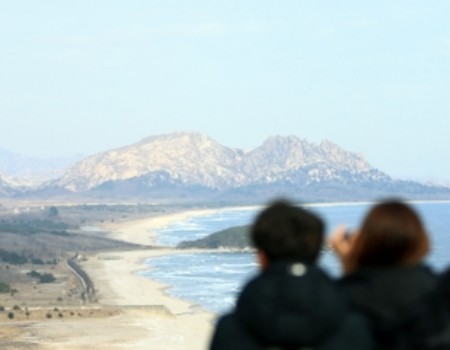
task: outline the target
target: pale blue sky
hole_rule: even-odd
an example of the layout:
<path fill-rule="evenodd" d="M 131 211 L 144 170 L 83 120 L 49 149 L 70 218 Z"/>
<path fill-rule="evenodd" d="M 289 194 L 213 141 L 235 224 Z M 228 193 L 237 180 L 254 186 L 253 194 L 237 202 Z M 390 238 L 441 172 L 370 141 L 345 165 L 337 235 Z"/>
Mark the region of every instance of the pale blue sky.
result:
<path fill-rule="evenodd" d="M 209 135 L 223 145 L 242 148 L 257 147 L 270 135 L 295 135 L 315 143 L 328 139 L 351 151 L 363 153 L 371 164 L 396 177 L 450 179 L 450 1 L 363 1 L 327 1 L 165 0 L 14 1 L 0 0 L 0 148 L 30 156 L 55 156 L 93 153 L 134 143 L 147 136 L 178 131 L 197 131 Z"/>

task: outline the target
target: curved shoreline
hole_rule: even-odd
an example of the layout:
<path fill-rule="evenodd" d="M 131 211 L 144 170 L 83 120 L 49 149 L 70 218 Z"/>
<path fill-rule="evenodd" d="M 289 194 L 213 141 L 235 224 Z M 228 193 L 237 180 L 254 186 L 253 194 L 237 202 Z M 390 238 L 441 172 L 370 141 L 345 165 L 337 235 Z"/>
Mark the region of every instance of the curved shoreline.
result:
<path fill-rule="evenodd" d="M 8 320 L 2 322 L 3 330 L 0 334 L 0 341 L 5 349 L 19 349 L 26 346 L 38 350 L 84 350 L 91 348 L 97 350 L 124 349 L 148 350 L 207 350 L 216 316 L 193 303 L 172 297 L 166 293 L 168 286 L 138 274 L 147 267 L 143 262 L 150 258 L 164 255 L 185 253 L 187 251 L 153 246 L 155 230 L 166 226 L 175 221 L 186 220 L 190 217 L 210 214 L 216 211 L 207 209 L 166 214 L 133 221 L 105 224 L 103 234 L 108 237 L 138 244 L 146 249 L 105 251 L 91 254 L 81 254 L 77 262 L 90 278 L 94 286 L 96 299 L 93 303 L 59 307 L 58 311 L 64 316 L 47 318 L 45 313 L 49 311 L 48 307 L 39 313 L 33 309 L 33 315 L 39 318 L 27 320 L 25 316 L 12 322 Z"/>
<path fill-rule="evenodd" d="M 123 222 L 105 224 L 103 234 L 108 237 L 138 244 L 149 249 L 121 251 L 107 251 L 85 256 L 80 261 L 81 266 L 91 278 L 94 284 L 99 303 L 76 307 L 64 307 L 60 310 L 66 313 L 81 312 L 83 317 L 70 317 L 47 319 L 44 313 L 39 320 L 29 320 L 5 321 L 1 324 L 5 331 L 0 336 L 0 343 L 5 339 L 18 348 L 24 343 L 39 350 L 84 350 L 88 347 L 94 349 L 146 349 L 197 350 L 208 349 L 209 341 L 216 316 L 204 310 L 193 303 L 167 295 L 167 286 L 139 274 L 138 272 L 146 269 L 145 260 L 164 255 L 183 254 L 193 250 L 178 250 L 171 248 L 154 246 L 157 230 L 177 222 L 226 210 L 240 210 L 244 209 L 255 210 L 261 207 L 227 207 L 229 208 L 206 209 L 178 212 Z M 351 203 L 340 203 L 340 205 L 351 205 Z"/>
<path fill-rule="evenodd" d="M 89 257 L 82 265 L 94 283 L 99 304 L 103 306 L 113 306 L 121 308 L 126 311 L 127 317 L 140 328 L 145 327 L 150 331 L 135 345 L 135 349 L 140 349 L 139 343 L 146 344 L 141 348 L 164 349 L 179 349 L 196 350 L 207 349 L 216 315 L 204 310 L 200 305 L 170 296 L 167 292 L 168 286 L 138 274 L 149 267 L 143 263 L 148 259 L 165 255 L 189 253 L 197 250 L 179 250 L 172 248 L 156 246 L 152 249 L 108 252 L 99 253 Z M 153 246 L 156 236 L 155 231 L 178 221 L 188 220 L 189 218 L 213 214 L 224 209 L 202 209 L 175 213 L 143 219 L 113 224 L 109 224 L 104 228 L 109 231 L 108 236 L 114 239 L 135 243 L 146 246 Z M 129 339 L 134 344 L 136 339 Z"/>
<path fill-rule="evenodd" d="M 222 208 L 220 209 L 205 209 L 191 210 L 155 216 L 143 219 L 127 221 L 123 222 L 103 225 L 103 228 L 107 231 L 110 238 L 131 243 L 147 246 L 152 246 L 156 245 L 155 238 L 156 240 L 156 230 L 166 227 L 175 222 L 187 220 L 194 217 L 198 217 L 210 215 L 223 210 L 227 210 L 229 208 Z"/>

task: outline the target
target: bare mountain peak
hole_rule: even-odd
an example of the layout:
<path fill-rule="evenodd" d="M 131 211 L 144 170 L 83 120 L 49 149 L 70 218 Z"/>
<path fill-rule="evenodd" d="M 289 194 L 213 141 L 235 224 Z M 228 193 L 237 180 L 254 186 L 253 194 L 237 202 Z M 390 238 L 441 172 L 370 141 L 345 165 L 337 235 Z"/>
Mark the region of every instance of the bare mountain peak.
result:
<path fill-rule="evenodd" d="M 172 179 L 188 184 L 217 188 L 232 188 L 248 185 L 256 181 L 271 182 L 280 180 L 288 173 L 292 173 L 319 164 L 321 168 L 329 166 L 335 169 L 343 169 L 352 173 L 359 171 L 366 171 L 373 168 L 364 159 L 350 152 L 345 151 L 331 141 L 324 141 L 317 145 L 308 142 L 294 135 L 284 136 L 279 135 L 270 137 L 259 146 L 249 151 L 222 146 L 209 136 L 194 132 L 179 132 L 147 137 L 136 143 L 128 146 L 94 155 L 78 163 L 61 178 L 60 185 L 74 191 L 87 190 L 108 181 L 125 180 L 136 177 L 163 172 Z"/>
<path fill-rule="evenodd" d="M 215 143 L 215 141 L 210 137 L 206 135 L 196 132 L 177 132 L 173 133 L 150 136 L 143 139 L 136 144 L 147 144 L 157 142 L 165 142 L 172 141 L 176 140 L 180 142 L 191 143 L 200 143 L 211 142 Z"/>
<path fill-rule="evenodd" d="M 323 140 L 318 147 L 323 154 L 324 158 L 328 159 L 335 164 L 342 167 L 345 167 L 354 171 L 368 171 L 374 168 L 365 160 L 364 155 L 351 152 L 347 151 L 342 148 L 338 145 L 328 140 Z"/>
<path fill-rule="evenodd" d="M 428 189 L 413 183 L 392 180 L 389 176 L 371 166 L 362 155 L 347 151 L 329 140 L 324 140 L 317 144 L 311 143 L 294 135 L 284 136 L 276 135 L 265 140 L 261 145 L 250 150 L 242 150 L 221 145 L 209 136 L 194 132 L 180 132 L 147 137 L 136 143 L 93 155 L 78 162 L 58 179 L 47 183 L 36 189 L 36 194 L 41 195 L 50 193 L 67 195 L 68 191 L 77 192 L 77 196 L 87 195 L 102 198 L 116 195 L 122 198 L 161 198 L 165 200 L 173 199 L 206 198 L 222 201 L 237 195 L 252 201 L 270 197 L 276 194 L 292 194 L 296 191 L 299 196 L 322 200 L 328 198 L 365 198 L 371 194 L 383 195 L 397 186 L 400 190 L 410 194 L 420 191 L 431 194 L 441 189 Z M 0 196 L 12 196 L 28 192 L 31 186 L 18 183 L 7 174 L 0 174 Z M 4 172 L 0 166 L 0 172 Z"/>
<path fill-rule="evenodd" d="M 311 148 L 310 144 L 296 136 L 274 136 L 269 138 L 259 147 L 253 150 L 256 153 L 269 153 L 287 158 L 292 156 L 296 157 L 297 156 L 303 157 L 304 152 Z"/>
<path fill-rule="evenodd" d="M 99 185 L 104 182 L 112 180 L 122 180 L 162 171 L 168 173 L 171 177 L 187 183 L 200 184 L 215 187 L 224 186 L 226 182 L 235 182 L 233 165 L 240 160 L 241 152 L 222 146 L 208 136 L 202 134 L 189 132 L 182 132 L 148 137 L 135 144 L 96 155 L 76 164 L 61 180 L 62 186 L 75 191 L 88 189 Z"/>
<path fill-rule="evenodd" d="M 322 148 L 329 148 L 340 147 L 337 144 L 327 139 L 325 139 L 321 141 L 319 145 Z"/>
<path fill-rule="evenodd" d="M 264 141 L 263 145 L 291 145 L 297 145 L 303 142 L 304 141 L 297 136 L 293 135 L 284 136 L 278 135 L 274 135 L 276 136 L 271 136 L 267 139 Z"/>

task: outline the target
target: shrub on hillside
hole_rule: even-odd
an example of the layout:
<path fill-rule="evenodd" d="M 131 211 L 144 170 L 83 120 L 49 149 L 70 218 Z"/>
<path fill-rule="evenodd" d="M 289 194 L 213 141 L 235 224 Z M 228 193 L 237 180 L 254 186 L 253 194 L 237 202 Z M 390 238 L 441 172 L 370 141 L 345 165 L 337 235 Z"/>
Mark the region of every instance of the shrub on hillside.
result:
<path fill-rule="evenodd" d="M 7 293 L 11 292 L 11 288 L 9 284 L 0 281 L 0 293 Z"/>
<path fill-rule="evenodd" d="M 42 283 L 51 283 L 55 281 L 57 279 L 52 275 L 54 274 L 48 273 L 44 273 L 46 274 L 42 274 L 39 278 L 39 282 Z"/>
<path fill-rule="evenodd" d="M 57 279 L 50 273 L 46 273 L 42 274 L 33 270 L 27 273 L 27 275 L 31 277 L 36 278 L 39 280 L 39 283 L 51 283 L 55 281 Z"/>

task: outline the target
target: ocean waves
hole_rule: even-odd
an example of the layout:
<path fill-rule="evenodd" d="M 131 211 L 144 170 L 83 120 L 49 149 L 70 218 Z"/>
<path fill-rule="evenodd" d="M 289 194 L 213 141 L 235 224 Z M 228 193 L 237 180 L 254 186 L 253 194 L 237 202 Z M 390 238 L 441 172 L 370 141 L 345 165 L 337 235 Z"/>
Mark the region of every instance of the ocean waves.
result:
<path fill-rule="evenodd" d="M 222 313 L 233 307 L 237 295 L 245 282 L 259 270 L 254 255 L 250 252 L 225 251 L 194 253 L 184 253 L 158 257 L 147 261 L 149 269 L 141 273 L 170 287 L 167 292 L 175 297 L 187 300 L 200 305 L 211 312 Z M 251 224 L 257 212 L 257 208 L 224 209 L 207 216 L 192 218 L 184 222 L 175 223 L 157 232 L 159 244 L 174 246 L 184 240 L 191 240 L 201 238 L 207 235 L 230 227 Z M 450 247 L 450 202 L 422 202 L 413 204 L 422 216 L 430 234 L 433 245 L 428 261 L 433 268 L 439 271 L 450 264 L 450 257 L 447 252 Z M 310 206 L 310 209 L 324 217 L 327 224 L 327 233 L 331 232 L 337 225 L 344 224 L 352 228 L 357 228 L 370 204 L 365 203 L 356 204 L 343 204 Z M 340 276 L 340 264 L 331 252 L 324 251 L 320 260 L 321 266 L 332 276 Z"/>

